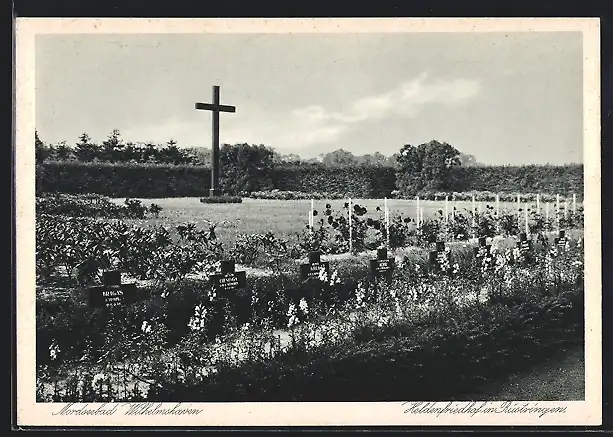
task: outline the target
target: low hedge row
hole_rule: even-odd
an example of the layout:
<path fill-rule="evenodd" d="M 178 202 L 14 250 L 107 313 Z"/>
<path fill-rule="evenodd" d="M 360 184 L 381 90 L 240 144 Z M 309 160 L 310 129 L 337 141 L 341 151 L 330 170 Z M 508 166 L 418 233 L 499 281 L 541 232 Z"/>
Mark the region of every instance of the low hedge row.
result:
<path fill-rule="evenodd" d="M 203 203 L 215 204 L 234 203 L 242 203 L 242 198 L 237 196 L 215 196 L 211 197 L 206 197 L 200 198 L 200 202 Z"/>
<path fill-rule="evenodd" d="M 120 163 L 86 163 L 75 161 L 42 162 L 36 165 L 36 192 L 95 193 L 115 197 L 150 198 L 179 197 L 200 197 L 206 194 L 210 187 L 210 170 L 209 166 Z M 355 198 L 377 198 L 390 197 L 396 187 L 396 170 L 391 167 L 365 166 L 337 168 L 315 163 L 295 165 L 288 164 L 276 166 L 257 175 L 250 175 L 253 187 L 269 187 L 283 191 L 340 193 Z M 457 178 L 462 184 L 456 188 L 459 192 L 476 191 L 534 193 L 538 192 L 559 193 L 575 193 L 582 198 L 584 189 L 582 164 L 561 166 L 495 166 L 459 168 Z M 225 186 L 230 187 L 245 185 L 239 181 L 226 181 Z M 235 177 L 245 177 L 241 174 Z"/>

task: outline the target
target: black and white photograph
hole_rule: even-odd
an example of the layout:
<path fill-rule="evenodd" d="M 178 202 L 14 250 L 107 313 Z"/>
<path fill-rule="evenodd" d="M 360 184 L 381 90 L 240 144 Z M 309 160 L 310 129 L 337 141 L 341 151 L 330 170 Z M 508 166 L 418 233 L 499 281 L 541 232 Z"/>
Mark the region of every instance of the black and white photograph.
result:
<path fill-rule="evenodd" d="M 24 424 L 252 425 L 299 424 L 387 425 L 398 424 L 601 424 L 600 204 L 599 19 L 517 19 L 155 20 L 17 20 L 17 206 L 18 414 Z"/>

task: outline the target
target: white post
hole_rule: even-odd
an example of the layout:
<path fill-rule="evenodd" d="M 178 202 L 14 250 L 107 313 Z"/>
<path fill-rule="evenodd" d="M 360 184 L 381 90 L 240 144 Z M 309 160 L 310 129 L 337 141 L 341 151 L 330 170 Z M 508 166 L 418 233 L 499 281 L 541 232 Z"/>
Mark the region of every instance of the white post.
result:
<path fill-rule="evenodd" d="M 521 205 L 520 196 L 518 193 L 517 198 L 517 203 L 516 210 L 518 223 L 519 225 L 520 219 L 520 209 Z"/>
<path fill-rule="evenodd" d="M 351 255 L 352 251 L 352 203 L 351 198 L 349 198 L 348 205 L 348 213 L 349 233 L 349 252 Z"/>
<path fill-rule="evenodd" d="M 313 232 L 314 222 L 314 217 L 313 213 L 314 209 L 314 199 L 311 199 L 311 205 L 309 213 L 309 222 L 310 230 L 311 234 Z"/>
<path fill-rule="evenodd" d="M 385 219 L 386 233 L 386 246 L 389 250 L 389 243 L 390 239 L 389 232 L 389 212 L 388 208 L 387 197 L 385 197 L 384 200 Z"/>
<path fill-rule="evenodd" d="M 445 196 L 445 222 L 448 222 L 449 215 L 448 206 L 448 196 Z"/>
<path fill-rule="evenodd" d="M 497 219 L 499 217 L 500 205 L 500 201 L 499 194 L 496 194 L 496 215 Z"/>
<path fill-rule="evenodd" d="M 537 215 L 540 214 L 540 194 L 537 194 L 536 199 L 536 211 Z"/>
<path fill-rule="evenodd" d="M 476 195 L 472 194 L 472 206 L 471 204 L 472 210 L 472 230 L 473 238 L 474 238 L 476 233 L 475 228 L 476 220 L 475 215 L 476 211 L 475 204 L 475 196 Z"/>
<path fill-rule="evenodd" d="M 496 194 L 495 203 L 496 226 L 496 233 L 499 234 L 500 234 L 500 223 L 499 219 L 500 207 L 500 199 L 499 194 Z"/>
<path fill-rule="evenodd" d="M 576 195 L 577 194 L 573 193 L 573 214 L 576 214 Z"/>
<path fill-rule="evenodd" d="M 417 196 L 416 199 L 416 220 L 417 228 L 419 229 L 421 224 L 420 219 L 420 211 L 419 200 L 419 196 Z"/>
<path fill-rule="evenodd" d="M 420 225 L 422 224 L 424 220 L 423 219 L 423 207 L 421 207 L 420 210 Z"/>
<path fill-rule="evenodd" d="M 528 209 L 526 206 L 525 211 L 525 232 L 527 236 L 529 234 L 529 230 L 528 213 Z"/>
<path fill-rule="evenodd" d="M 559 231 L 559 223 L 560 205 L 560 195 L 556 193 L 556 230 Z"/>
<path fill-rule="evenodd" d="M 568 200 L 567 196 L 565 199 L 564 216 L 566 218 L 568 217 L 569 207 Z"/>
<path fill-rule="evenodd" d="M 548 225 L 549 223 L 549 202 L 547 202 L 545 203 L 546 217 L 546 221 Z"/>

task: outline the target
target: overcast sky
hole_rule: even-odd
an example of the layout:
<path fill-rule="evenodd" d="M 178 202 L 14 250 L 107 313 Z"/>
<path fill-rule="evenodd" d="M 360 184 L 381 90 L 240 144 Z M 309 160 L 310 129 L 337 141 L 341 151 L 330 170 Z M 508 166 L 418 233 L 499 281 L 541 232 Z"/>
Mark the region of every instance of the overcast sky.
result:
<path fill-rule="evenodd" d="M 444 33 L 291 35 L 287 34 L 147 35 L 38 35 L 36 47 L 36 126 L 43 142 L 74 144 L 83 131 L 99 143 L 116 127 L 126 141 L 164 143 L 173 138 L 181 146 L 211 146 L 211 113 L 194 109 L 195 101 L 211 102 L 213 85 L 221 85 L 221 103 L 237 106 L 236 114 L 221 114 L 220 142 L 266 144 L 283 153 L 297 153 L 306 159 L 340 148 L 359 154 L 379 152 L 390 156 L 407 143 L 416 145 L 434 139 L 444 141 L 487 164 L 513 164 L 582 162 L 582 33 L 533 32 L 529 33 Z"/>

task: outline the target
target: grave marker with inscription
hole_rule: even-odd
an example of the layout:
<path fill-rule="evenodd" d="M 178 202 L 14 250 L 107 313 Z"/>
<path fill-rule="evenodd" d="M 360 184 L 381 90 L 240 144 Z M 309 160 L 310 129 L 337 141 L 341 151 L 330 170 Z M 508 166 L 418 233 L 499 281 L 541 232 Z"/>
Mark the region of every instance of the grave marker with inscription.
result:
<path fill-rule="evenodd" d="M 528 240 L 526 232 L 519 233 L 519 240 L 517 243 L 517 247 L 521 256 L 521 261 L 525 264 L 530 264 L 534 262 L 533 251 L 533 245 L 531 240 Z"/>
<path fill-rule="evenodd" d="M 442 272 L 446 271 L 449 267 L 449 259 L 447 251 L 446 251 L 444 242 L 438 241 L 440 242 L 436 242 L 435 250 L 429 252 L 429 264 L 432 269 L 437 272 Z"/>
<path fill-rule="evenodd" d="M 377 259 L 370 260 L 370 272 L 372 277 L 376 279 L 383 278 L 389 281 L 392 277 L 393 271 L 395 266 L 394 259 L 388 258 L 386 248 L 379 248 L 377 251 Z"/>
<path fill-rule="evenodd" d="M 213 286 L 219 293 L 216 305 L 216 310 L 215 323 L 220 326 L 224 323 L 223 314 L 223 308 L 224 302 L 229 304 L 230 311 L 234 313 L 237 318 L 238 323 L 242 324 L 246 322 L 251 318 L 252 314 L 251 295 L 245 290 L 246 286 L 246 271 L 235 271 L 235 262 L 232 260 L 223 260 L 221 264 L 220 274 L 215 274 L 210 276 L 211 282 Z"/>
<path fill-rule="evenodd" d="M 484 264 L 484 266 L 491 262 L 493 259 L 491 251 L 491 245 L 488 245 L 486 237 L 480 237 L 478 240 L 479 246 L 473 248 L 473 253 L 476 260 Z"/>
<path fill-rule="evenodd" d="M 133 304 L 136 300 L 136 294 L 137 288 L 135 283 L 121 284 L 121 272 L 118 270 L 103 271 L 103 276 L 102 285 L 88 288 L 88 302 L 90 307 L 95 308 L 113 308 Z"/>
<path fill-rule="evenodd" d="M 235 291 L 246 287 L 246 271 L 235 271 L 235 262 L 231 260 L 225 260 L 221 262 L 221 270 L 220 274 L 215 274 L 210 277 L 213 284 L 220 292 Z"/>
<path fill-rule="evenodd" d="M 566 250 L 566 246 L 569 241 L 568 237 L 566 237 L 565 232 L 565 230 L 559 230 L 558 235 L 558 237 L 554 238 L 554 244 L 558 253 L 567 251 Z"/>
<path fill-rule="evenodd" d="M 326 261 L 322 262 L 321 259 L 321 253 L 317 251 L 309 253 L 308 263 L 300 265 L 300 277 L 301 281 L 305 281 L 311 279 L 318 278 L 320 274 L 320 270 L 323 268 L 329 277 L 330 272 L 329 267 L 329 262 Z"/>

